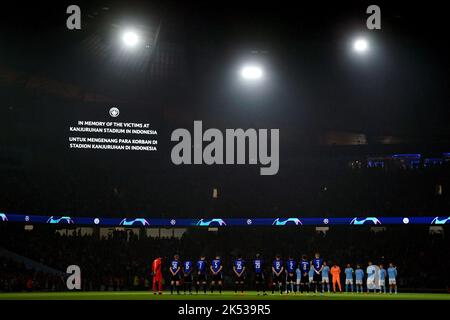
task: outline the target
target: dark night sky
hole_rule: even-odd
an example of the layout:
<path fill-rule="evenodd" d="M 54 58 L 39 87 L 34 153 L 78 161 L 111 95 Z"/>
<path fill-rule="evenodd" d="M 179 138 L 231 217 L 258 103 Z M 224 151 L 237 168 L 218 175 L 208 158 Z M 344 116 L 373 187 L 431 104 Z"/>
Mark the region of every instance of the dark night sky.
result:
<path fill-rule="evenodd" d="M 255 125 L 253 121 L 262 121 L 261 125 L 277 122 L 277 126 L 308 127 L 312 130 L 346 130 L 376 134 L 399 134 L 420 135 L 430 130 L 447 134 L 449 52 L 444 14 L 439 8 L 397 4 L 379 4 L 382 9 L 382 30 L 369 32 L 365 28 L 365 4 L 306 5 L 300 2 L 293 4 L 254 2 L 214 2 L 176 3 L 171 1 L 147 2 L 90 1 L 85 5 L 81 4 L 84 21 L 82 31 L 70 32 L 65 29 L 65 5 L 44 4 L 26 9 L 19 7 L 5 10 L 1 35 L 6 45 L 2 51 L 2 65 L 27 74 L 39 75 L 78 86 L 87 91 L 97 92 L 118 100 L 147 101 L 162 91 L 171 98 L 162 98 L 170 107 L 169 114 L 174 113 L 177 120 L 184 119 L 190 122 L 195 116 L 217 121 L 217 114 L 224 120 L 223 125 Z M 162 18 L 159 42 L 161 46 L 172 44 L 180 50 L 181 68 L 163 84 L 149 83 L 146 60 L 141 64 L 129 57 L 113 60 L 115 48 L 109 44 L 116 30 L 111 25 L 131 21 L 153 27 L 157 25 Z M 265 88 L 257 88 L 250 94 L 237 87 L 232 71 L 255 49 L 268 67 L 271 82 Z M 349 51 L 350 42 L 357 34 L 364 34 L 372 41 L 373 51 L 366 57 L 357 57 Z"/>
<path fill-rule="evenodd" d="M 368 31 L 365 27 L 367 4 L 360 1 L 328 4 L 226 1 L 198 1 L 193 3 L 168 1 L 94 1 L 77 1 L 82 10 L 82 31 L 68 31 L 65 27 L 67 1 L 56 4 L 38 2 L 25 6 L 20 3 L 3 8 L 0 23 L 0 100 L 0 143 L 4 151 L 17 150 L 34 155 L 31 170 L 49 175 L 97 172 L 99 164 L 119 182 L 126 175 L 131 183 L 143 169 L 155 179 L 139 182 L 142 187 L 164 182 L 168 174 L 196 183 L 199 175 L 211 175 L 212 168 L 197 169 L 175 168 L 170 162 L 170 134 L 175 128 L 184 127 L 192 130 L 193 120 L 203 120 L 205 127 L 228 128 L 280 128 L 280 174 L 266 181 L 281 181 L 301 169 L 297 158 L 339 153 L 317 150 L 321 136 L 331 131 L 361 133 L 368 137 L 369 145 L 361 148 L 362 152 L 407 152 L 450 151 L 449 103 L 449 55 L 447 16 L 444 9 L 436 5 L 414 5 L 405 1 L 381 4 L 382 30 Z M 161 160 L 142 154 L 124 155 L 75 153 L 67 151 L 65 131 L 69 123 L 79 119 L 104 119 L 111 104 L 120 106 L 122 120 L 149 121 L 160 131 Z M 119 53 L 117 35 L 121 26 L 136 25 L 152 34 L 160 24 L 160 33 L 155 49 L 136 53 Z M 246 59 L 259 59 L 266 69 L 269 79 L 259 86 L 242 86 L 237 80 L 236 70 Z M 350 49 L 353 39 L 361 34 L 369 39 L 372 48 L 367 56 L 356 56 Z M 380 136 L 401 137 L 406 144 L 381 147 L 372 139 Z M 60 159 L 64 165 L 58 169 L 52 166 L 54 159 Z M 90 101 L 83 99 L 87 95 L 98 97 Z M 1 173 L 9 176 L 7 168 Z"/>

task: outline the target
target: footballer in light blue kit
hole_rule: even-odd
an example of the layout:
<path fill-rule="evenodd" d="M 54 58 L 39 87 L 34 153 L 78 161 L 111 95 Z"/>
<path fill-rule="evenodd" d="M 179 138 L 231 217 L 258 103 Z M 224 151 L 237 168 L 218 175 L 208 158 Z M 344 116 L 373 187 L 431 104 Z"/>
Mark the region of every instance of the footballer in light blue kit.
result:
<path fill-rule="evenodd" d="M 392 293 L 392 291 L 395 290 L 395 294 L 397 294 L 397 285 L 396 281 L 397 273 L 397 268 L 393 265 L 392 261 L 389 265 L 389 268 L 387 269 L 388 279 L 390 289 L 389 291 L 391 295 Z"/>
<path fill-rule="evenodd" d="M 296 268 L 297 264 L 295 260 L 290 255 L 286 263 L 286 293 L 289 293 L 294 292 L 294 283 L 296 280 Z"/>
<path fill-rule="evenodd" d="M 379 275 L 379 281 L 380 293 L 382 293 L 386 294 L 386 281 L 385 281 L 387 273 L 386 268 L 385 270 L 383 264 L 380 264 L 379 267 L 380 268 Z"/>
<path fill-rule="evenodd" d="M 314 268 L 311 267 L 309 270 L 308 274 L 309 286 L 310 286 L 310 288 L 313 281 L 314 275 L 315 271 L 314 273 Z"/>
<path fill-rule="evenodd" d="M 349 263 L 347 265 L 344 271 L 345 275 L 345 292 L 349 292 L 348 289 L 349 285 L 350 287 L 350 292 L 354 292 L 353 287 L 353 278 L 354 270 Z"/>
<path fill-rule="evenodd" d="M 301 277 L 302 273 L 300 268 L 301 268 L 300 262 L 297 267 L 295 272 L 296 274 L 296 293 L 299 292 L 300 292 Z"/>
<path fill-rule="evenodd" d="M 330 268 L 327 264 L 326 261 L 323 261 L 322 278 L 322 292 L 328 291 L 329 294 L 330 292 L 330 283 L 329 278 Z M 327 291 L 326 289 L 327 287 Z"/>
<path fill-rule="evenodd" d="M 363 284 L 364 272 L 360 265 L 357 265 L 357 267 L 355 271 L 355 279 L 356 289 L 356 293 L 360 292 L 361 294 L 364 290 L 363 289 Z"/>

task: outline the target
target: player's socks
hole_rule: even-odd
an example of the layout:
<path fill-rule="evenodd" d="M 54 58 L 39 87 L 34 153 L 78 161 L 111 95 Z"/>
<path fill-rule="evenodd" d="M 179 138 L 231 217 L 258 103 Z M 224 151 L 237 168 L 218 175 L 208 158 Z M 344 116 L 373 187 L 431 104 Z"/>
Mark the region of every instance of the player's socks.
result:
<path fill-rule="evenodd" d="M 214 285 L 211 285 L 210 290 L 212 294 L 214 291 Z"/>
<path fill-rule="evenodd" d="M 292 292 L 294 292 L 294 285 L 291 281 L 290 286 L 291 293 Z"/>
<path fill-rule="evenodd" d="M 207 285 L 205 284 L 203 284 L 203 290 L 206 295 L 207 288 Z"/>
<path fill-rule="evenodd" d="M 172 295 L 173 293 L 173 284 L 171 284 L 170 289 Z"/>
<path fill-rule="evenodd" d="M 218 285 L 220 295 L 222 292 L 222 285 Z"/>
<path fill-rule="evenodd" d="M 235 290 L 235 293 L 237 293 L 238 289 L 238 283 L 235 283 L 235 288 L 234 286 Z"/>

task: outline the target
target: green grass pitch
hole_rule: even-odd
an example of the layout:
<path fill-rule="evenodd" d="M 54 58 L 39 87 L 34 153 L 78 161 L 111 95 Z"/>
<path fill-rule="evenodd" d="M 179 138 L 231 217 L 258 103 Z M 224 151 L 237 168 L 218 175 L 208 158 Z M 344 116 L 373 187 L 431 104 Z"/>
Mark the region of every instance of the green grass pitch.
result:
<path fill-rule="evenodd" d="M 38 292 L 4 293 L 0 293 L 0 300 L 450 300 L 450 294 L 442 293 L 431 294 L 419 293 L 380 294 L 376 293 L 366 294 L 368 293 L 358 294 L 354 293 L 330 294 L 327 293 L 323 295 L 317 294 L 314 295 L 310 294 L 285 294 L 281 295 L 277 293 L 273 295 L 269 293 L 265 296 L 257 295 L 255 291 L 250 291 L 243 294 L 225 291 L 221 294 L 217 293 L 212 294 L 208 293 L 206 295 L 203 293 L 188 295 L 181 294 L 179 295 L 175 294 L 171 295 L 170 292 L 165 292 L 161 295 L 155 295 L 147 291 L 131 291 L 127 292 L 123 291 L 117 292 Z"/>

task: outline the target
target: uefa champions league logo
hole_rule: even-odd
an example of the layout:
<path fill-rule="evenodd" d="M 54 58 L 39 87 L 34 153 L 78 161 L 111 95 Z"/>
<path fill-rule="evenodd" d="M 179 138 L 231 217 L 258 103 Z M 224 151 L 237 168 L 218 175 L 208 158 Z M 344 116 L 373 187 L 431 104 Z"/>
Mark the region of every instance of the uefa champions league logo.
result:
<path fill-rule="evenodd" d="M 170 223 L 172 226 L 176 224 L 176 220 L 174 219 L 173 218 L 170 222 Z"/>
<path fill-rule="evenodd" d="M 381 223 L 379 219 L 375 217 L 371 217 L 363 218 L 363 219 L 355 217 L 350 223 L 352 225 L 362 225 L 367 224 L 380 225 Z"/>
<path fill-rule="evenodd" d="M 302 223 L 300 219 L 296 218 L 288 218 L 286 219 L 278 218 L 271 224 L 277 226 L 295 225 L 302 225 Z"/>
<path fill-rule="evenodd" d="M 446 224 L 446 223 L 450 221 L 450 217 L 446 217 L 441 219 L 440 217 L 436 217 L 432 220 L 431 224 L 440 225 Z"/>
<path fill-rule="evenodd" d="M 151 224 L 145 219 L 143 218 L 138 218 L 131 220 L 129 220 L 126 218 L 119 223 L 119 225 L 126 226 L 131 226 L 136 225 L 147 226 Z"/>
<path fill-rule="evenodd" d="M 198 221 L 196 225 L 199 226 L 224 226 L 227 224 L 221 219 L 202 219 Z"/>
<path fill-rule="evenodd" d="M 8 220 L 7 216 L 3 213 L 0 213 L 0 220 L 4 222 L 8 221 Z"/>
<path fill-rule="evenodd" d="M 111 109 L 110 107 L 109 113 L 111 117 L 115 118 L 119 116 L 120 112 L 118 108 L 116 107 L 112 107 Z"/>
<path fill-rule="evenodd" d="M 74 222 L 71 217 L 66 216 L 58 217 L 51 216 L 47 221 L 47 223 L 52 224 L 74 224 Z"/>

